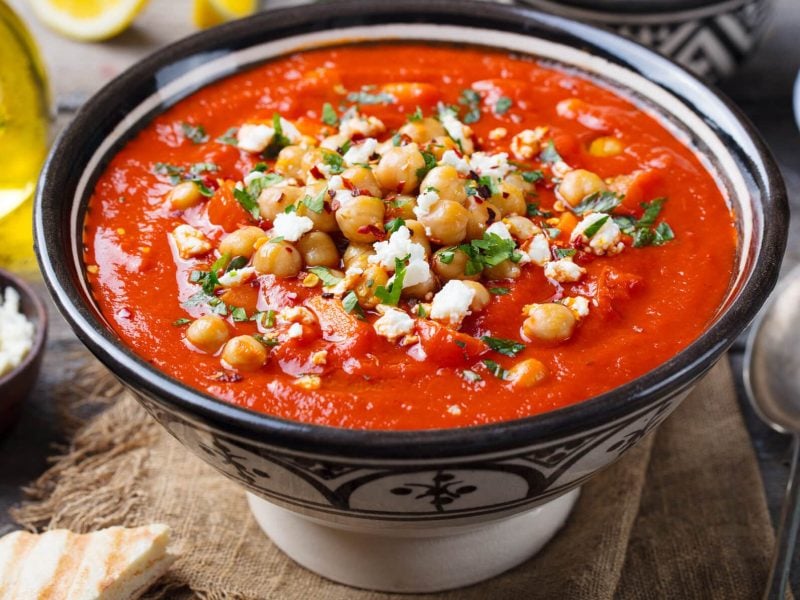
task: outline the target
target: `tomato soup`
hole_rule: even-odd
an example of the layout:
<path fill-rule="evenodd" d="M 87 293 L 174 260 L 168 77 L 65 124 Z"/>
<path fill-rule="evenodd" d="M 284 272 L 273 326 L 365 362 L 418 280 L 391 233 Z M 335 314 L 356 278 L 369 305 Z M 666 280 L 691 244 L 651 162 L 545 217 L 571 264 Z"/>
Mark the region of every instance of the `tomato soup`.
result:
<path fill-rule="evenodd" d="M 732 213 L 713 177 L 692 151 L 651 116 L 626 99 L 592 81 L 526 57 L 482 48 L 399 43 L 329 47 L 282 57 L 203 88 L 155 118 L 110 161 L 92 193 L 84 229 L 86 275 L 98 305 L 124 344 L 163 372 L 221 400 L 267 414 L 304 422 L 360 429 L 426 429 L 484 424 L 534 415 L 574 404 L 623 384 L 662 364 L 699 336 L 712 321 L 729 287 L 737 245 Z"/>

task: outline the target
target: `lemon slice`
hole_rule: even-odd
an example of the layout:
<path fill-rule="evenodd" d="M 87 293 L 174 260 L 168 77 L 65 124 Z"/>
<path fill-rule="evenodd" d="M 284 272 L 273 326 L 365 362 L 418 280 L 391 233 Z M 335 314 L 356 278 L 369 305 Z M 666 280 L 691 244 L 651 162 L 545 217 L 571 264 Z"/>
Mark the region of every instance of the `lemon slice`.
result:
<path fill-rule="evenodd" d="M 87 41 L 96 41 L 108 39 L 120 33 L 128 27 L 146 4 L 148 0 L 28 0 L 38 18 L 50 28 L 70 38 Z"/>
<path fill-rule="evenodd" d="M 205 28 L 217 25 L 221 23 L 243 17 L 253 13 L 256 9 L 256 0 L 194 0 L 193 13 L 193 18 L 195 25 L 201 28 Z"/>

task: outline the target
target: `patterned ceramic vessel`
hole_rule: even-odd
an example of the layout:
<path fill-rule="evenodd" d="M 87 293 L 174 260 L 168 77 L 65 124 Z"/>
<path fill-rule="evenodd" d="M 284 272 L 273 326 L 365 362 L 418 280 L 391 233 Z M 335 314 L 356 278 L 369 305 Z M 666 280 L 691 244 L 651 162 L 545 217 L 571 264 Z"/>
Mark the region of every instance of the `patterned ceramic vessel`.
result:
<path fill-rule="evenodd" d="M 700 76 L 712 80 L 730 76 L 752 51 L 765 30 L 774 0 L 518 0 L 535 8 L 565 17 L 611 28 L 622 35 L 635 40 L 671 58 Z"/>
<path fill-rule="evenodd" d="M 110 83 L 87 103 L 53 149 L 40 181 L 35 216 L 36 241 L 41 267 L 56 302 L 81 339 L 134 392 L 150 413 L 191 451 L 246 488 L 258 520 L 276 542 L 301 563 L 329 577 L 363 587 L 408 591 L 434 590 L 472 583 L 511 567 L 535 552 L 565 520 L 581 483 L 628 451 L 672 412 L 700 376 L 710 368 L 754 316 L 775 283 L 787 233 L 788 212 L 785 191 L 775 163 L 751 125 L 729 103 L 672 62 L 610 32 L 521 8 L 459 1 L 399 0 L 392 2 L 346 2 L 262 14 L 187 38 L 152 55 Z M 155 115 L 207 83 L 290 51 L 345 40 L 382 40 L 387 39 L 465 42 L 532 55 L 611 86 L 656 116 L 701 153 L 727 195 L 736 215 L 739 240 L 738 268 L 715 322 L 699 339 L 667 363 L 628 384 L 574 406 L 511 422 L 462 429 L 394 432 L 345 430 L 286 421 L 220 402 L 157 371 L 122 344 L 92 302 L 81 264 L 81 226 L 91 188 L 110 157 Z"/>

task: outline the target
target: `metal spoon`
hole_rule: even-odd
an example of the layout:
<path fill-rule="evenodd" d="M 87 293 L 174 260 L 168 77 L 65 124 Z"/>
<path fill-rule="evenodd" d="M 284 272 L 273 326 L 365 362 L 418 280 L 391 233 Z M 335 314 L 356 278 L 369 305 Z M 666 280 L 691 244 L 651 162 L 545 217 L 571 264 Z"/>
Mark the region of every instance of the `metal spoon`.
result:
<path fill-rule="evenodd" d="M 798 478 L 798 459 L 800 455 L 800 265 L 790 273 L 765 306 L 755 323 L 748 338 L 744 361 L 744 382 L 748 397 L 758 415 L 775 430 L 793 435 L 791 467 L 767 586 L 764 596 L 764 600 L 784 600 L 785 593 L 800 522 L 800 482 Z"/>

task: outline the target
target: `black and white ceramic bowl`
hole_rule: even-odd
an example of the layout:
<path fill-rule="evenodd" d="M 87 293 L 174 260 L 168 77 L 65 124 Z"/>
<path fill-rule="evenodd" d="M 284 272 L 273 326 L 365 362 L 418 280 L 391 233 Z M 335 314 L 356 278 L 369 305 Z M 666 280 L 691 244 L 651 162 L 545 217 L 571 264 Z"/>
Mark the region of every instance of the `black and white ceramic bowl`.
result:
<path fill-rule="evenodd" d="M 754 129 L 731 104 L 672 62 L 612 33 L 521 8 L 459 1 L 399 0 L 345 3 L 265 13 L 196 35 L 165 48 L 128 70 L 89 100 L 55 145 L 40 179 L 35 218 L 36 242 L 42 270 L 56 302 L 81 339 L 137 396 L 150 413 L 190 450 L 248 490 L 255 516 L 276 543 L 303 564 L 328 577 L 362 587 L 408 591 L 435 590 L 469 584 L 510 568 L 535 552 L 565 520 L 581 483 L 621 456 L 665 419 L 752 319 L 774 285 L 786 240 L 788 215 L 785 191 L 776 166 Z M 666 363 L 630 383 L 582 403 L 542 415 L 494 425 L 446 430 L 387 432 L 346 430 L 287 421 L 226 404 L 160 373 L 123 345 L 93 303 L 83 273 L 81 231 L 87 201 L 97 176 L 117 150 L 158 113 L 208 83 L 293 50 L 348 40 L 387 40 L 391 39 L 466 42 L 536 56 L 612 87 L 660 119 L 702 154 L 736 212 L 740 252 L 728 295 L 713 324 L 697 341 Z"/>
<path fill-rule="evenodd" d="M 622 35 L 635 40 L 675 60 L 700 76 L 713 81 L 730 76 L 754 49 L 765 31 L 775 0 L 518 0 L 535 8 L 565 17 L 611 28 Z"/>

